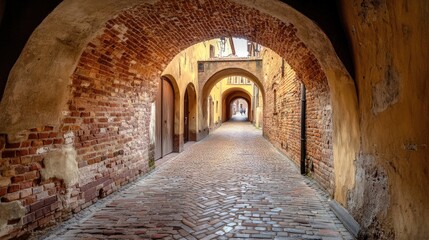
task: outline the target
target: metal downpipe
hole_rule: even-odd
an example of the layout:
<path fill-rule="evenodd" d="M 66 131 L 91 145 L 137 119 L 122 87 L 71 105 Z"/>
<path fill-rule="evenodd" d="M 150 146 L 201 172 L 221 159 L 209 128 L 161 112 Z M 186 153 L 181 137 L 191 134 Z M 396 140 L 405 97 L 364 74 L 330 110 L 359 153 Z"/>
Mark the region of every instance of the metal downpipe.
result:
<path fill-rule="evenodd" d="M 304 84 L 301 84 L 301 153 L 300 166 L 301 174 L 304 175 L 306 174 L 306 168 L 305 164 L 306 154 L 306 123 L 305 125 L 306 119 L 306 90 Z"/>

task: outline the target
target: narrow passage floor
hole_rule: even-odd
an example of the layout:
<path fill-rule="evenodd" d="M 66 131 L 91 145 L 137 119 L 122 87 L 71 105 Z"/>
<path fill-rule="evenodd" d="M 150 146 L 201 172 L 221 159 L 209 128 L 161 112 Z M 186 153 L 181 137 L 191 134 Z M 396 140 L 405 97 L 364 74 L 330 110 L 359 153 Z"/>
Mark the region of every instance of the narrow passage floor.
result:
<path fill-rule="evenodd" d="M 249 238 L 284 239 L 353 239 L 348 232 L 329 209 L 326 198 L 304 177 L 299 174 L 298 168 L 281 154 L 249 122 L 227 122 L 205 139 L 194 144 L 155 171 L 119 193 L 87 216 L 68 224 L 51 234 L 50 239 L 191 239 L 245 239 Z"/>

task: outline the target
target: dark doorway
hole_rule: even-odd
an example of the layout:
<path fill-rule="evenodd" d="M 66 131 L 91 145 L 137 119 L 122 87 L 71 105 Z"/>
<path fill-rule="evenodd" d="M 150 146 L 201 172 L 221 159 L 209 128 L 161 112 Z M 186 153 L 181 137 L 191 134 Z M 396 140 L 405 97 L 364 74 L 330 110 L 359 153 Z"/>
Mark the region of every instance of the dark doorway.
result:
<path fill-rule="evenodd" d="M 185 93 L 184 100 L 184 143 L 188 142 L 189 140 L 189 105 L 189 99 L 188 88 Z"/>
<path fill-rule="evenodd" d="M 173 152 L 174 125 L 174 91 L 172 86 L 168 79 L 162 78 L 159 83 L 159 86 L 157 94 L 156 111 L 156 129 L 155 152 L 155 159 L 159 159 L 172 152 Z"/>

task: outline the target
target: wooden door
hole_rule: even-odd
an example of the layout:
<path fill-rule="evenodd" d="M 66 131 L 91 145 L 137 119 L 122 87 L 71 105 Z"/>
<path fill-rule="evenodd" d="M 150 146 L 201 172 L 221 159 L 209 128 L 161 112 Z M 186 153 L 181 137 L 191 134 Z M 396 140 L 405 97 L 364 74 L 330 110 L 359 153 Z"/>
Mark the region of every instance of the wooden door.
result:
<path fill-rule="evenodd" d="M 163 94 L 162 101 L 162 156 L 164 156 L 172 152 L 173 152 L 173 148 L 174 126 L 174 92 L 172 87 L 168 80 L 163 79 L 162 82 L 162 96 Z"/>
<path fill-rule="evenodd" d="M 189 141 L 189 101 L 188 90 L 186 90 L 184 100 L 184 141 L 185 143 Z"/>
<path fill-rule="evenodd" d="M 172 87 L 168 80 L 164 79 L 160 79 L 157 93 L 156 104 L 156 114 L 155 137 L 155 160 L 159 159 L 173 151 L 174 117 L 174 92 Z"/>

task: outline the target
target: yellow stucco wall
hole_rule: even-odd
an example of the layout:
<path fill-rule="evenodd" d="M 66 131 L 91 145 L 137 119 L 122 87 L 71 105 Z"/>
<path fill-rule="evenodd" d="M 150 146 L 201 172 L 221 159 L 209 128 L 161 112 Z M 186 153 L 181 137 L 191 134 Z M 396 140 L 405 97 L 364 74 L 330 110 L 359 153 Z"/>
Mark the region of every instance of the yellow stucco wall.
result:
<path fill-rule="evenodd" d="M 223 111 L 222 107 L 223 107 L 222 103 L 223 99 L 222 98 L 222 94 L 230 89 L 235 88 L 239 88 L 249 93 L 249 94 L 252 99 L 253 95 L 253 89 L 254 83 L 250 81 L 250 84 L 240 84 L 228 83 L 228 78 L 224 78 L 216 84 L 212 89 L 210 93 L 210 96 L 213 101 L 214 105 L 214 119 L 215 127 L 219 126 L 220 125 L 223 118 L 222 115 Z"/>
<path fill-rule="evenodd" d="M 224 82 L 220 81 L 213 87 L 210 96 L 212 100 L 213 111 L 213 125 L 210 124 L 210 120 L 211 116 L 208 118 L 208 124 L 211 129 L 214 128 L 218 127 L 221 123 L 222 103 L 221 95 L 224 87 Z M 209 114 L 212 114 L 210 111 Z"/>
<path fill-rule="evenodd" d="M 347 31 L 351 40 L 356 71 L 355 77 L 359 91 L 360 126 L 362 133 L 362 148 L 357 160 L 357 171 L 360 177 L 357 182 L 349 203 L 361 223 L 372 232 L 381 232 L 379 225 L 383 226 L 384 235 L 378 238 L 395 239 L 427 239 L 429 234 L 429 192 L 428 188 L 429 176 L 429 134 L 428 130 L 429 116 L 429 70 L 428 66 L 429 52 L 429 26 L 428 22 L 429 2 L 422 0 L 411 1 L 401 0 L 367 2 L 364 6 L 360 1 L 343 0 L 341 6 Z M 375 174 L 376 178 L 370 176 Z"/>
<path fill-rule="evenodd" d="M 219 39 L 212 39 L 214 40 L 205 41 L 194 45 L 184 50 L 175 56 L 171 62 L 167 66 L 161 76 L 167 76 L 175 88 L 176 99 L 175 100 L 175 134 L 182 135 L 184 130 L 183 118 L 184 114 L 183 110 L 184 106 L 184 94 L 189 83 L 193 84 L 197 92 L 196 96 L 198 100 L 198 66 L 197 62 L 201 60 L 208 60 L 210 57 L 210 46 L 212 45 L 215 50 L 215 56 L 219 56 L 220 46 Z M 196 119 L 196 124 L 198 125 L 198 119 Z M 196 113 L 196 118 L 198 118 L 198 113 Z M 198 129 L 199 125 L 195 128 Z"/>
<path fill-rule="evenodd" d="M 214 55 L 215 58 L 220 57 L 221 45 L 220 39 L 211 39 L 213 40 L 204 41 L 194 45 L 184 50 L 175 56 L 171 62 L 167 66 L 161 75 L 168 77 L 172 81 L 175 88 L 176 95 L 175 108 L 175 134 L 179 135 L 183 134 L 183 118 L 184 114 L 183 109 L 185 91 L 189 83 L 194 85 L 196 92 L 197 90 L 196 96 L 197 100 L 199 96 L 198 90 L 200 86 L 198 84 L 198 66 L 197 62 L 210 59 L 210 46 L 213 46 L 215 50 Z M 216 108 L 216 101 L 218 101 L 219 109 L 216 113 L 216 109 L 215 111 L 214 122 L 219 122 L 221 110 L 221 99 L 219 94 L 214 94 L 213 97 L 217 99 L 214 102 Z M 225 38 L 225 49 L 222 54 L 224 56 L 230 55 L 232 51 L 230 45 L 229 38 Z M 198 111 L 196 114 L 196 130 L 200 129 L 198 117 Z M 215 92 L 221 90 L 220 83 L 213 88 Z"/>

